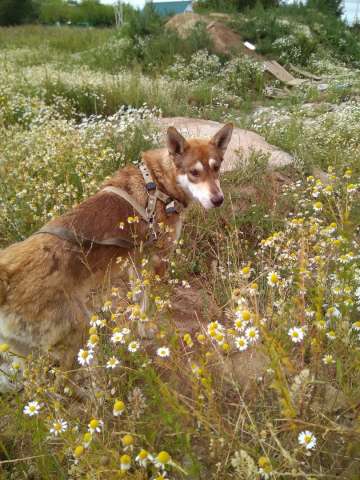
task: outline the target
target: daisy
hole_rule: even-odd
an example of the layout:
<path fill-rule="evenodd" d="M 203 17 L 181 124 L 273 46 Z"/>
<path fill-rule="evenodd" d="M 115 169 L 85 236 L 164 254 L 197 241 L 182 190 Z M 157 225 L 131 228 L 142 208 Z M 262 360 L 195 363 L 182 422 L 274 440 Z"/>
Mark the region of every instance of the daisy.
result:
<path fill-rule="evenodd" d="M 288 334 L 293 342 L 295 343 L 299 343 L 303 340 L 304 336 L 304 332 L 302 328 L 296 327 L 294 327 L 289 329 Z"/>
<path fill-rule="evenodd" d="M 164 451 L 161 451 L 157 456 L 154 461 L 155 466 L 159 469 L 165 469 L 167 463 L 168 464 L 171 460 L 171 458 L 168 452 Z"/>
<path fill-rule="evenodd" d="M 352 324 L 352 329 L 354 329 L 356 331 L 360 331 L 360 321 L 357 321 Z"/>
<path fill-rule="evenodd" d="M 328 339 L 332 340 L 336 339 L 336 335 L 334 331 L 330 330 L 332 331 L 327 332 L 326 335 Z"/>
<path fill-rule="evenodd" d="M 315 211 L 321 211 L 323 207 L 323 206 L 322 202 L 318 201 L 319 202 L 315 202 L 313 206 L 313 207 Z"/>
<path fill-rule="evenodd" d="M 152 462 L 153 460 L 153 456 L 147 451 L 143 449 L 142 449 L 137 456 L 136 455 L 135 461 L 138 462 L 141 467 L 146 468 L 149 461 Z"/>
<path fill-rule="evenodd" d="M 50 433 L 51 433 L 55 436 L 57 436 L 62 433 L 66 431 L 68 427 L 68 423 L 65 421 L 61 419 L 58 420 L 52 424 L 52 426 L 50 429 Z"/>
<path fill-rule="evenodd" d="M 113 415 L 117 417 L 122 415 L 125 409 L 125 405 L 123 401 L 119 400 L 116 400 L 113 407 Z"/>
<path fill-rule="evenodd" d="M 243 336 L 239 337 L 236 337 L 235 340 L 235 344 L 239 351 L 245 351 L 248 347 L 248 340 Z"/>
<path fill-rule="evenodd" d="M 96 334 L 92 334 L 90 337 L 88 342 L 87 345 L 90 348 L 88 349 L 92 349 L 98 344 L 99 340 L 99 336 Z"/>
<path fill-rule="evenodd" d="M 78 354 L 78 361 L 82 366 L 86 365 L 90 365 L 91 361 L 92 362 L 93 357 L 93 353 L 91 350 L 87 350 L 81 349 L 80 350 Z"/>
<path fill-rule="evenodd" d="M 255 327 L 250 327 L 246 329 L 245 334 L 245 335 L 247 339 L 250 343 L 254 343 L 258 340 L 259 336 L 259 332 L 257 328 Z"/>
<path fill-rule="evenodd" d="M 38 415 L 40 410 L 41 406 L 38 401 L 30 401 L 24 408 L 23 413 L 29 416 L 33 416 Z"/>
<path fill-rule="evenodd" d="M 124 336 L 122 332 L 117 332 L 119 331 L 115 332 L 114 332 L 110 339 L 112 343 L 117 344 L 115 343 L 119 343 L 124 344 L 125 342 Z"/>
<path fill-rule="evenodd" d="M 280 280 L 280 276 L 274 271 L 272 271 L 268 273 L 267 278 L 268 285 L 272 287 L 276 286 L 279 282 Z"/>
<path fill-rule="evenodd" d="M 129 352 L 133 352 L 133 353 L 137 351 L 138 350 L 140 346 L 139 342 L 135 341 L 131 341 L 133 342 L 130 342 L 128 346 L 128 350 Z"/>
<path fill-rule="evenodd" d="M 302 431 L 298 436 L 298 440 L 299 444 L 304 446 L 308 450 L 314 449 L 316 446 L 317 440 L 313 433 L 309 431 Z"/>
<path fill-rule="evenodd" d="M 159 347 L 156 352 L 158 356 L 163 357 L 169 357 L 170 355 L 170 349 L 167 347 Z"/>
<path fill-rule="evenodd" d="M 248 322 L 244 320 L 239 318 L 240 319 L 236 319 L 234 323 L 235 329 L 240 332 L 244 331 Z"/>
<path fill-rule="evenodd" d="M 86 431 L 83 437 L 83 444 L 85 448 L 88 448 L 93 438 L 91 433 Z"/>
<path fill-rule="evenodd" d="M 324 355 L 324 356 L 322 360 L 325 365 L 327 365 L 334 364 L 335 362 L 334 357 L 333 359 L 333 355 L 329 354 L 328 354 Z"/>
<path fill-rule="evenodd" d="M 131 467 L 131 458 L 129 455 L 125 454 L 121 456 L 120 461 L 120 468 L 122 472 L 129 470 Z"/>
<path fill-rule="evenodd" d="M 121 331 L 122 334 L 125 335 L 129 335 L 131 332 L 129 328 L 124 327 Z"/>
<path fill-rule="evenodd" d="M 117 367 L 120 363 L 120 362 L 116 357 L 112 356 L 107 362 L 106 367 L 108 369 L 113 369 Z"/>
<path fill-rule="evenodd" d="M 104 424 L 102 420 L 92 419 L 88 425 L 88 430 L 91 434 L 96 433 L 100 433 Z"/>

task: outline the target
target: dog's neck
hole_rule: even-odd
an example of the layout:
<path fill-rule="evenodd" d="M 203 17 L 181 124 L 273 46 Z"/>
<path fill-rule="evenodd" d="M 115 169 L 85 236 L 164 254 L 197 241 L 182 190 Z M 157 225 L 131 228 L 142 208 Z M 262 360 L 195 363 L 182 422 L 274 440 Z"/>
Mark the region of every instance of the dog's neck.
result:
<path fill-rule="evenodd" d="M 143 153 L 142 160 L 148 168 L 157 186 L 160 190 L 181 203 L 186 207 L 191 203 L 191 199 L 178 183 L 177 175 L 177 171 L 173 160 L 170 156 L 167 149 L 158 149 L 149 151 Z"/>

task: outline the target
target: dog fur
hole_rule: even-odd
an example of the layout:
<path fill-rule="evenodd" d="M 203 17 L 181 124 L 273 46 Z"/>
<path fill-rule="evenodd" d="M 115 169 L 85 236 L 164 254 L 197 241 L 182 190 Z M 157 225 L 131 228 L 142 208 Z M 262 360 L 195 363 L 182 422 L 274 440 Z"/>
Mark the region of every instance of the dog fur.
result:
<path fill-rule="evenodd" d="M 12 352 L 22 358 L 33 352 L 50 352 L 55 361 L 65 370 L 71 368 L 77 353 L 83 344 L 88 326 L 89 316 L 86 307 L 89 292 L 117 274 L 118 265 L 116 261 L 118 257 L 130 258 L 135 266 L 140 256 L 139 248 L 129 250 L 113 246 L 93 245 L 86 249 L 50 234 L 35 234 L 25 240 L 0 251 L 0 343 L 8 343 Z M 205 208 L 221 205 L 223 198 L 219 182 L 219 169 L 232 133 L 232 124 L 227 124 L 211 140 L 193 139 L 186 141 L 176 129 L 169 128 L 167 136 L 167 148 L 148 151 L 142 154 L 142 159 L 150 171 L 159 189 L 186 206 L 193 200 L 200 201 Z M 141 240 L 146 238 L 148 225 L 144 222 L 129 224 L 126 219 L 137 214 L 128 202 L 111 193 L 99 191 L 68 213 L 51 221 L 48 225 L 67 228 L 86 238 L 100 240 L 116 237 Z M 155 272 L 162 275 L 166 264 L 164 260 L 171 250 L 181 230 L 181 217 L 177 214 L 166 215 L 164 203 L 157 201 L 155 213 L 156 222 L 165 224 L 171 232 L 154 243 L 150 248 Z M 135 166 L 128 166 L 116 172 L 103 186 L 113 186 L 125 189 L 141 206 L 146 206 L 148 196 L 141 173 Z M 0 386 L 3 390 L 6 383 L 3 377 Z M 123 229 L 118 228 L 121 221 L 125 224 Z M 7 369 L 0 365 L 1 370 Z"/>

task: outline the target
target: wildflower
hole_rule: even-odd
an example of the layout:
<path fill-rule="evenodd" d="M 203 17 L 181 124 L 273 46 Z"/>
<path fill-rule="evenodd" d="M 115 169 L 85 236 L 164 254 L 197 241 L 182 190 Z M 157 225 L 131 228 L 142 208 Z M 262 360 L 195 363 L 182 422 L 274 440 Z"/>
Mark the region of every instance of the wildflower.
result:
<path fill-rule="evenodd" d="M 117 417 L 118 416 L 122 415 L 125 409 L 125 405 L 123 401 L 119 400 L 116 400 L 113 407 L 113 415 Z"/>
<path fill-rule="evenodd" d="M 142 449 L 137 456 L 136 455 L 135 461 L 137 461 L 141 467 L 146 468 L 149 461 L 153 461 L 153 456 L 147 451 L 143 449 Z"/>
<path fill-rule="evenodd" d="M 245 328 L 248 323 L 248 322 L 242 319 L 236 319 L 234 323 L 235 329 L 239 331 L 240 332 L 244 331 Z"/>
<path fill-rule="evenodd" d="M 303 340 L 304 336 L 304 331 L 302 328 L 296 327 L 294 327 L 289 329 L 288 334 L 293 342 L 295 343 L 299 343 Z"/>
<path fill-rule="evenodd" d="M 268 285 L 272 287 L 276 286 L 279 283 L 280 279 L 279 275 L 274 271 L 272 271 L 268 273 L 267 278 Z"/>
<path fill-rule="evenodd" d="M 157 468 L 161 469 L 165 469 L 167 463 L 168 464 L 171 460 L 171 458 L 168 452 L 164 451 L 161 451 L 157 456 L 155 459 L 154 463 Z"/>
<path fill-rule="evenodd" d="M 121 471 L 126 471 L 130 469 L 131 467 L 131 458 L 129 455 L 125 454 L 120 457 L 120 467 Z"/>
<path fill-rule="evenodd" d="M 298 440 L 299 444 L 304 446 L 308 450 L 314 449 L 316 445 L 317 441 L 317 440 L 313 433 L 309 431 L 302 431 L 298 436 Z"/>
<path fill-rule="evenodd" d="M 188 333 L 186 333 L 183 338 L 185 343 L 187 344 L 187 346 L 191 347 L 193 346 L 193 342 L 190 334 Z"/>
<path fill-rule="evenodd" d="M 78 459 L 84 452 L 84 447 L 85 446 L 79 445 L 75 447 L 73 454 L 76 459 Z"/>
<path fill-rule="evenodd" d="M 332 340 L 336 339 L 336 335 L 334 331 L 330 330 L 332 331 L 330 331 L 326 333 L 327 339 L 328 337 L 331 341 Z"/>
<path fill-rule="evenodd" d="M 246 329 L 245 334 L 246 337 L 249 342 L 254 343 L 258 340 L 259 336 L 259 332 L 257 328 L 255 327 L 250 327 Z"/>
<path fill-rule="evenodd" d="M 51 432 L 54 436 L 58 436 L 61 432 L 62 433 L 66 431 L 68 427 L 68 423 L 65 421 L 61 419 L 58 420 L 52 424 L 52 426 L 50 429 L 50 434 Z"/>
<path fill-rule="evenodd" d="M 123 333 L 118 331 L 115 331 L 111 337 L 111 342 L 115 344 L 117 343 L 121 343 L 121 344 L 125 343 L 125 341 Z"/>
<path fill-rule="evenodd" d="M 40 410 L 41 406 L 38 401 L 30 401 L 24 408 L 23 413 L 29 416 L 33 416 L 38 415 Z"/>
<path fill-rule="evenodd" d="M 354 329 L 356 331 L 360 331 L 360 321 L 357 321 L 352 324 L 352 329 Z"/>
<path fill-rule="evenodd" d="M 102 420 L 92 419 L 88 425 L 88 431 L 92 434 L 98 432 L 96 433 L 100 433 L 103 426 L 104 425 Z"/>
<path fill-rule="evenodd" d="M 131 332 L 129 328 L 125 327 L 121 330 L 121 333 L 125 336 L 130 334 Z"/>
<path fill-rule="evenodd" d="M 106 368 L 111 369 L 113 369 L 117 367 L 120 363 L 120 361 L 115 357 L 113 356 L 107 361 Z"/>
<path fill-rule="evenodd" d="M 90 365 L 93 358 L 93 353 L 91 350 L 87 350 L 81 349 L 80 350 L 78 354 L 78 361 L 82 366 L 86 365 Z"/>
<path fill-rule="evenodd" d="M 161 347 L 157 349 L 157 355 L 161 357 L 169 357 L 170 355 L 170 349 L 167 347 Z"/>
<path fill-rule="evenodd" d="M 0 345 L 0 353 L 4 353 L 8 351 L 9 349 L 10 348 L 8 344 L 4 343 L 3 343 L 1 344 Z"/>
<path fill-rule="evenodd" d="M 92 334 L 89 339 L 88 344 L 87 344 L 90 349 L 94 348 L 98 343 L 99 341 L 99 336 L 96 334 Z"/>
<path fill-rule="evenodd" d="M 93 438 L 91 433 L 86 431 L 83 437 L 83 444 L 85 448 L 88 448 Z"/>
<path fill-rule="evenodd" d="M 323 206 L 322 202 L 318 201 L 319 202 L 315 202 L 313 206 L 314 210 L 318 212 L 322 210 Z"/>
<path fill-rule="evenodd" d="M 128 351 L 133 353 L 137 351 L 140 347 L 140 346 L 139 342 L 135 341 L 133 341 L 128 344 Z"/>
<path fill-rule="evenodd" d="M 206 339 L 205 335 L 202 334 L 198 334 L 197 337 L 196 337 L 199 343 L 203 343 L 207 340 Z"/>
<path fill-rule="evenodd" d="M 324 355 L 324 356 L 322 360 L 325 365 L 327 365 L 334 364 L 335 362 L 334 357 L 333 359 L 333 355 L 329 354 L 328 354 Z"/>
<path fill-rule="evenodd" d="M 358 185 L 354 184 L 348 184 L 346 188 L 346 189 L 348 193 L 352 193 L 356 192 L 356 191 L 358 187 Z"/>
<path fill-rule="evenodd" d="M 248 340 L 243 336 L 239 337 L 236 337 L 235 340 L 235 344 L 239 351 L 245 351 L 248 347 Z"/>
<path fill-rule="evenodd" d="M 344 178 L 351 178 L 352 174 L 352 170 L 351 169 L 347 169 L 344 174 Z"/>
<path fill-rule="evenodd" d="M 128 434 L 127 434 L 122 437 L 121 441 L 125 451 L 128 449 L 132 449 L 134 442 L 134 438 L 132 435 Z"/>
<path fill-rule="evenodd" d="M 137 216 L 129 216 L 127 219 L 128 223 L 131 224 L 135 223 L 139 223 L 139 217 Z"/>

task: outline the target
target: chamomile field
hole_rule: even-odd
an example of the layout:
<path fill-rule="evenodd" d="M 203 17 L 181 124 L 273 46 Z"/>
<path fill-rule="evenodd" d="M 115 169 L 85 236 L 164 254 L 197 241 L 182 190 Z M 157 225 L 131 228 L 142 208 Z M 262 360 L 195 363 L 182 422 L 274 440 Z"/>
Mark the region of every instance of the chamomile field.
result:
<path fill-rule="evenodd" d="M 26 238 L 47 222 L 96 192 L 105 179 L 127 163 L 138 163 L 141 152 L 162 144 L 158 118 L 182 116 L 233 123 L 237 127 L 252 130 L 293 157 L 292 165 L 269 169 L 267 155 L 256 152 L 245 160 L 239 150 L 238 167 L 222 175 L 225 204 L 209 212 L 194 204 L 186 214 L 182 236 L 177 243 L 164 278 L 153 275 L 145 252 L 136 284 L 126 292 L 117 285 L 100 285 L 89 299 L 89 335 L 70 372 L 61 371 L 44 352 L 27 357 L 23 374 L 8 345 L 0 344 L 1 361 L 9 362 L 14 391 L 0 396 L 0 478 L 5 480 L 92 479 L 174 480 L 179 479 L 335 479 L 360 479 L 360 196 L 360 37 L 357 29 L 304 9 L 279 7 L 270 11 L 256 10 L 232 15 L 227 25 L 260 46 L 259 59 L 237 53 L 218 53 L 203 24 L 196 24 L 185 39 L 165 29 L 163 22 L 151 15 L 135 17 L 120 29 L 29 25 L 0 28 L 0 249 Z M 309 81 L 289 89 L 265 71 L 260 54 L 286 65 L 292 63 L 322 79 Z M 145 314 L 135 300 L 146 289 L 152 304 Z M 139 335 L 139 325 L 154 335 Z"/>

